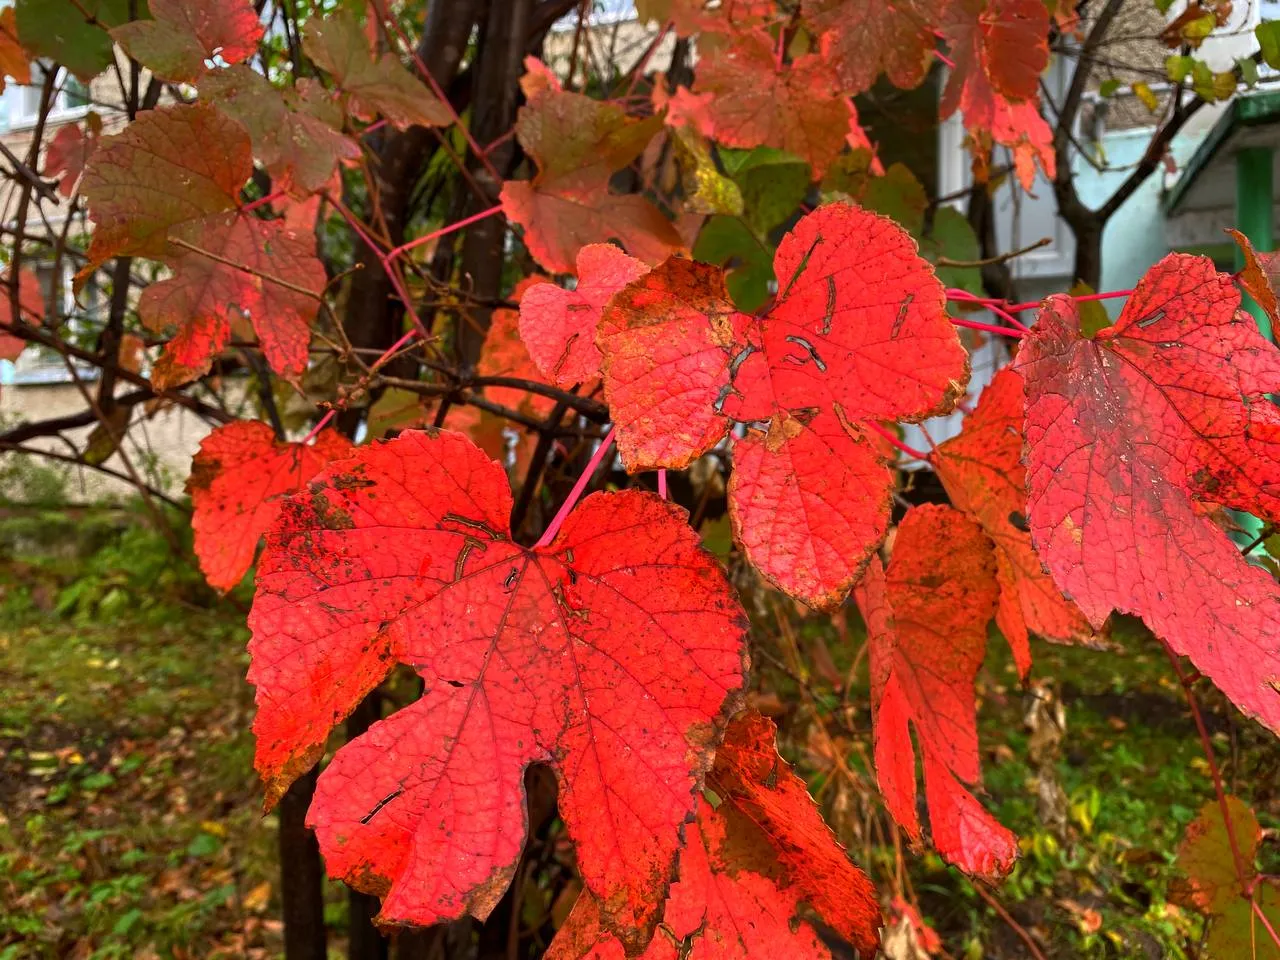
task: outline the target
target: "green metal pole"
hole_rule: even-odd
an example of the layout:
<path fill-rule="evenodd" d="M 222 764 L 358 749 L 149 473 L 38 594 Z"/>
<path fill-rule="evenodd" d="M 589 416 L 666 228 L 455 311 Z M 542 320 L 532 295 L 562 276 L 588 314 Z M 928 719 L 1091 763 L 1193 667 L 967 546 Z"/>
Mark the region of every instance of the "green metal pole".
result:
<path fill-rule="evenodd" d="M 1240 149 L 1236 154 L 1236 228 L 1248 238 L 1257 252 L 1271 252 L 1274 247 L 1273 218 L 1274 214 L 1273 149 L 1269 147 L 1249 147 Z M 1244 306 L 1256 320 L 1263 334 L 1273 340 L 1270 320 L 1252 299 L 1244 295 Z M 1244 266 L 1242 255 L 1237 251 L 1237 268 Z"/>

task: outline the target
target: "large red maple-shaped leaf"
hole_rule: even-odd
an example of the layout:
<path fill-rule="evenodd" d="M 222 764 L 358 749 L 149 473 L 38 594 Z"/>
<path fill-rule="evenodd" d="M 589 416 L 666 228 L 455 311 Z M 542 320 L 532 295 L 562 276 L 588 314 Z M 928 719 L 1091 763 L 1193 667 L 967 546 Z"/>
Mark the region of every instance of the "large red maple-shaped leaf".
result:
<path fill-rule="evenodd" d="M 596 380 L 599 376 L 601 357 L 595 342 L 596 329 L 604 306 L 616 292 L 648 271 L 647 265 L 610 244 L 593 244 L 582 247 L 577 256 L 577 283 L 572 291 L 553 284 L 541 284 L 530 288 L 520 302 L 519 327 L 520 335 L 539 370 L 552 382 L 564 387 Z"/>
<path fill-rule="evenodd" d="M 572 512 L 550 546 L 530 550 L 513 543 L 507 522 L 513 505 L 504 471 L 459 433 L 412 432 L 365 448 L 319 475 L 306 493 L 289 499 L 267 539 L 253 608 L 250 679 L 257 687 L 257 764 L 273 800 L 321 755 L 328 732 L 399 662 L 412 666 L 426 684 L 422 698 L 340 749 L 320 778 L 310 815 L 331 873 L 383 897 L 382 921 L 426 925 L 470 913 L 483 919 L 497 902 L 516 867 L 525 832 L 524 767 L 537 761 L 551 764 L 560 779 L 559 801 L 587 887 L 607 905 L 610 926 L 636 952 L 648 941 L 659 916 L 681 840 L 722 724 L 743 682 L 745 617 L 716 561 L 703 551 L 680 508 L 639 490 L 589 496 Z"/>
<path fill-rule="evenodd" d="M 297 378 L 306 368 L 311 325 L 316 316 L 328 276 L 315 253 L 315 235 L 291 230 L 284 220 L 265 220 L 239 211 L 195 221 L 173 231 L 173 255 L 165 259 L 175 275 L 145 288 L 138 305 L 141 320 L 152 330 L 177 329 L 152 373 L 152 381 L 162 390 L 188 381 L 205 373 L 237 325 L 251 326 L 272 369 L 286 378 Z"/>
<path fill-rule="evenodd" d="M 525 81 L 528 103 L 519 110 L 515 133 L 524 149 L 537 163 L 538 173 L 532 181 L 506 181 L 500 195 L 506 217 L 525 228 L 524 241 L 542 268 L 556 274 L 573 272 L 578 251 L 586 245 L 618 239 L 629 254 L 653 264 L 684 246 L 673 224 L 649 201 L 638 195 L 614 195 L 608 187 L 611 174 L 634 161 L 664 124 L 660 116 L 634 120 L 616 105 L 560 89 L 557 79 L 535 69 Z"/>
<path fill-rule="evenodd" d="M 786 65 L 777 65 L 773 40 L 763 29 L 742 33 L 728 50 L 705 57 L 699 65 L 695 92 L 714 95 L 707 109 L 713 126 L 712 136 L 727 147 L 750 148 L 765 145 L 783 149 L 804 159 L 810 166 L 814 178 L 819 180 L 843 147 L 848 129 L 848 110 L 837 95 L 838 81 L 827 60 L 818 54 L 807 54 Z"/>
<path fill-rule="evenodd" d="M 913 89 L 924 81 L 931 53 L 937 43 L 935 30 L 939 25 L 946 0 L 896 0 L 892 3 L 876 3 L 863 0 L 803 0 L 802 13 L 821 36 L 821 53 L 836 68 L 844 93 L 855 94 L 870 89 L 881 72 L 895 85 L 903 89 Z"/>
<path fill-rule="evenodd" d="M 120 133 L 102 137 L 81 183 L 95 226 L 90 245 L 88 270 L 109 257 L 125 254 L 162 258 L 168 250 L 168 232 L 179 224 L 235 207 L 239 191 L 253 171 L 250 139 L 244 127 L 208 104 L 164 106 L 143 112 Z"/>
<path fill-rule="evenodd" d="M 799 913 L 803 901 L 865 957 L 872 957 L 879 945 L 880 913 L 873 884 L 851 861 L 821 817 L 802 780 L 776 752 L 774 723 L 758 714 L 745 712 L 731 722 L 707 780 L 716 804 L 700 801 L 697 828 L 691 828 L 681 857 L 679 881 L 672 885 L 659 932 L 644 955 L 645 960 L 749 960 L 756 957 L 785 957 L 800 960 L 829 960 L 830 951 Z M 589 894 L 581 896 L 548 952 L 546 960 L 624 960 L 623 945 L 600 924 L 600 904 Z"/>
<path fill-rule="evenodd" d="M 284 497 L 297 492 L 331 460 L 346 456 L 354 449 L 347 439 L 331 429 L 319 433 L 313 445 L 278 441 L 271 427 L 259 421 L 237 421 L 217 428 L 202 441 L 185 488 L 192 499 L 195 552 L 207 581 L 218 590 L 228 590 L 237 585 L 252 564 L 259 541 L 279 513 Z"/>
<path fill-rule="evenodd" d="M 992 545 L 975 522 L 951 507 L 927 505 L 910 510 L 898 528 L 892 559 L 886 572 L 874 558 L 855 594 L 869 632 L 876 775 L 888 810 L 916 843 L 922 838 L 916 806 L 916 763 L 909 730 L 913 726 L 921 752 L 933 843 L 944 858 L 972 874 L 994 878 L 1008 871 L 1017 855 L 1016 838 L 985 810 L 968 789 L 981 783 L 981 771 L 976 722 L 974 682 L 985 653 L 986 628 L 996 608 L 998 594 Z"/>
<path fill-rule="evenodd" d="M 161 78 L 182 83 L 192 83 L 205 72 L 205 62 L 216 57 L 231 65 L 246 60 L 256 51 L 265 30 L 252 3 L 247 0 L 150 0 L 149 7 L 153 19 L 133 21 L 111 29 L 111 36 L 131 56 Z"/>
<path fill-rule="evenodd" d="M 967 377 L 967 356 L 947 318 L 942 286 L 908 234 L 890 220 L 848 204 L 830 204 L 804 217 L 778 247 L 774 265 L 782 289 L 771 311 L 759 318 L 739 313 L 728 298 L 721 269 L 673 258 L 616 294 L 606 307 L 598 331 L 607 399 L 617 427 L 619 450 L 629 471 L 684 466 L 720 441 L 735 421 L 754 425 L 734 445 L 734 470 L 729 493 L 735 535 L 756 567 L 782 590 L 813 605 L 830 606 L 841 600 L 887 529 L 892 477 L 866 421 L 918 419 L 949 407 Z"/>
<path fill-rule="evenodd" d="M 24 268 L 20 271 L 18 282 L 18 295 L 19 319 L 28 324 L 40 324 L 45 312 L 44 294 L 38 276 L 31 270 Z M 4 327 L 12 322 L 11 276 L 0 277 L 0 360 L 15 360 L 25 348 L 28 341 L 7 331 Z"/>
<path fill-rule="evenodd" d="M 1130 298 L 1116 324 L 1088 337 L 1081 333 L 1079 309 L 1071 297 L 1049 297 L 1016 360 L 1025 382 L 1029 525 L 1036 548 L 1059 587 L 1073 598 L 1095 627 L 1103 624 L 1113 609 L 1137 615 L 1176 651 L 1186 656 L 1245 712 L 1280 731 L 1280 590 L 1268 572 L 1250 565 L 1192 497 L 1243 508 L 1273 518 L 1277 516 L 1277 456 L 1280 416 L 1265 394 L 1280 388 L 1280 353 L 1238 309 L 1239 297 L 1230 277 L 1217 272 L 1208 258 L 1171 254 L 1151 269 Z"/>
<path fill-rule="evenodd" d="M 1093 633 L 1080 611 L 1060 593 L 1035 552 L 1024 521 L 1027 512 L 1022 428 L 1024 403 L 1021 377 L 1006 367 L 983 390 L 976 411 L 965 419 L 962 433 L 938 447 L 931 460 L 953 504 L 976 520 L 995 545 L 1000 597 L 995 620 L 1011 647 L 1021 676 L 1025 679 L 1031 665 L 1028 631 L 1055 642 L 1069 643 L 1087 640 Z"/>
<path fill-rule="evenodd" d="M 975 155 L 984 163 L 993 143 L 1004 145 L 1013 152 L 1016 173 L 1025 190 L 1032 187 L 1037 161 L 1050 179 L 1056 166 L 1051 130 L 1039 111 L 1038 80 L 1048 61 L 1049 11 L 1041 0 L 959 0 L 949 8 L 944 31 L 954 52 L 956 68 L 949 77 L 939 110 L 944 119 L 960 109 Z"/>

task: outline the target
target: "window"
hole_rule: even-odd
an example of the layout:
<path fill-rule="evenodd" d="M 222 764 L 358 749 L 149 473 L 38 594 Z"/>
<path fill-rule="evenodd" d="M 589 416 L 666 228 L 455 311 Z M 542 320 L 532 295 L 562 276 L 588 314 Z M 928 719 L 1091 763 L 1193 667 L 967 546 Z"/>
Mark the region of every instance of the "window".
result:
<path fill-rule="evenodd" d="M 24 264 L 24 269 L 31 269 L 39 280 L 45 303 L 46 317 L 56 317 L 70 325 L 67 332 L 89 336 L 105 318 L 108 306 L 107 297 L 94 277 L 90 279 L 77 295 L 72 292 L 73 267 L 65 259 L 57 270 L 52 261 L 36 261 Z M 64 362 L 56 353 L 39 347 L 28 347 L 3 375 L 8 376 L 11 383 L 21 384 L 65 382 L 71 379 Z"/>
<path fill-rule="evenodd" d="M 8 103 L 8 125 L 11 130 L 34 126 L 38 120 L 42 90 L 46 75 L 46 67 L 38 62 L 32 65 L 32 83 L 28 86 L 12 86 L 6 90 L 5 98 Z M 86 85 L 64 71 L 60 71 L 48 119 L 55 121 L 66 120 L 82 115 L 89 105 L 89 91 Z"/>

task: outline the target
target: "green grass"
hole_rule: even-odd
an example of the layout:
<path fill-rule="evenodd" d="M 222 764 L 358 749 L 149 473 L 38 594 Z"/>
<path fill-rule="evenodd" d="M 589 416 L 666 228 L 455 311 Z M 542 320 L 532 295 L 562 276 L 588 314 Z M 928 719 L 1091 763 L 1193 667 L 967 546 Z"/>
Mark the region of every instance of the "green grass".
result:
<path fill-rule="evenodd" d="M 206 592 L 184 561 L 174 559 L 163 539 L 114 510 L 75 519 L 60 515 L 5 517 L 0 532 L 0 785 L 0 960 L 71 956 L 105 958 L 277 956 L 281 951 L 273 817 L 260 817 L 261 794 L 252 769 L 252 693 L 244 679 L 247 662 L 243 610 Z"/>
<path fill-rule="evenodd" d="M 1032 683 L 1046 680 L 1065 708 L 1066 727 L 1059 754 L 1048 766 L 1067 797 L 1066 823 L 1057 829 L 1042 823 L 1037 810 L 1037 769 L 1030 759 L 1030 736 L 1023 719 L 1031 696 L 1021 687 L 1006 644 L 993 627 L 987 657 L 977 682 L 985 806 L 1020 838 L 1022 854 L 1010 877 L 990 891 L 1050 958 L 1198 958 L 1204 920 L 1167 899 L 1177 877 L 1176 851 L 1187 825 L 1215 794 L 1193 719 L 1163 650 L 1138 622 L 1124 620 L 1115 625 L 1112 650 L 1063 647 L 1033 641 Z M 865 664 L 848 700 L 856 712 L 842 716 L 838 691 L 816 670 L 799 673 L 831 731 L 844 730 L 848 765 L 860 779 L 860 787 L 842 795 L 820 763 L 811 780 L 838 832 L 884 893 L 894 885 L 898 862 L 870 768 L 870 721 Z M 1024 944 L 963 875 L 929 851 L 913 856 L 903 841 L 904 879 L 952 957 L 997 959 L 1029 956 Z M 1264 829 L 1280 825 L 1275 737 L 1238 714 L 1206 681 L 1196 687 L 1228 788 L 1254 806 Z M 839 676 L 845 673 L 864 637 L 852 613 L 848 638 L 817 617 L 799 623 L 798 645 L 805 668 L 818 660 L 807 652 L 825 645 Z M 760 684 L 788 701 L 799 695 L 794 659 L 786 654 L 787 645 L 764 639 Z M 782 721 L 792 759 L 812 765 L 806 732 Z M 1278 851 L 1264 840 L 1261 865 L 1264 872 L 1277 872 Z"/>

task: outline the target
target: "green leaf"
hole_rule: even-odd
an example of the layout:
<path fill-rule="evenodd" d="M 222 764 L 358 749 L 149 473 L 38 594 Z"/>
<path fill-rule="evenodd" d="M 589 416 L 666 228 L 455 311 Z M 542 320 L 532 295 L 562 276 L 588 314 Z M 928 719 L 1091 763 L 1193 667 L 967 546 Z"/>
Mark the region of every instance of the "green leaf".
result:
<path fill-rule="evenodd" d="M 793 155 L 773 148 L 760 147 L 749 151 L 720 149 L 720 157 L 726 172 L 737 184 L 742 196 L 744 217 L 750 228 L 763 236 L 795 214 L 809 188 L 810 178 L 808 165 Z"/>
<path fill-rule="evenodd" d="M 773 249 L 752 233 L 743 219 L 724 216 L 710 218 L 702 229 L 692 252 L 696 260 L 724 267 L 727 271 L 726 284 L 731 297 L 740 310 L 751 313 L 761 307 L 770 296 L 770 284 L 774 280 L 773 265 Z"/>
<path fill-rule="evenodd" d="M 1102 97 L 1107 98 L 1112 97 L 1122 85 L 1120 80 L 1113 78 L 1109 78 L 1101 83 L 1099 87 L 1099 93 Z"/>
<path fill-rule="evenodd" d="M 1092 338 L 1100 331 L 1112 325 L 1112 321 L 1101 301 L 1077 301 L 1080 317 L 1080 326 L 1081 334 L 1088 338 Z M 1092 295 L 1096 292 L 1091 286 L 1083 282 L 1078 282 L 1069 290 L 1070 296 L 1077 297 Z"/>
<path fill-rule="evenodd" d="M 99 422 L 89 435 L 82 457 L 85 463 L 91 466 L 101 465 L 115 453 L 123 437 L 130 419 L 131 407 L 116 407 L 106 418 L 105 422 Z"/>
<path fill-rule="evenodd" d="M 1243 82 L 1249 88 L 1254 87 L 1258 81 L 1258 72 L 1256 63 L 1250 58 L 1242 58 L 1236 62 Z"/>
<path fill-rule="evenodd" d="M 1167 14 L 1173 4 L 1174 0 L 1154 0 L 1154 4 L 1158 12 L 1163 16 Z"/>
<path fill-rule="evenodd" d="M 1207 102 L 1215 102 L 1228 99 L 1235 93 L 1237 82 L 1234 73 L 1230 71 L 1215 73 L 1205 62 L 1195 61 L 1192 71 L 1192 83 L 1194 92 Z"/>
<path fill-rule="evenodd" d="M 1165 59 L 1166 72 L 1171 82 L 1181 83 L 1190 75 L 1196 64 L 1193 57 L 1182 55 L 1171 55 Z"/>
<path fill-rule="evenodd" d="M 186 851 L 189 856 L 199 858 L 207 858 L 216 854 L 222 848 L 222 843 L 219 838 L 203 831 L 190 841 Z"/>
<path fill-rule="evenodd" d="M 901 163 L 893 163 L 883 176 L 869 179 L 860 202 L 866 208 L 891 218 L 919 240 L 923 230 L 925 213 L 928 206 L 928 200 L 925 189 L 911 170 Z"/>
<path fill-rule="evenodd" d="M 1280 926 L 1280 893 L 1270 881 L 1256 883 L 1255 858 L 1262 833 L 1256 815 L 1244 802 L 1233 796 L 1226 796 L 1225 805 L 1232 829 L 1228 834 L 1220 805 L 1214 799 L 1204 804 L 1195 820 L 1189 825 L 1178 851 L 1177 865 L 1185 876 L 1172 887 L 1170 899 L 1201 912 L 1210 922 L 1205 957 L 1228 957 L 1274 956 L 1269 937 L 1248 901 L 1242 897 L 1242 888 L 1254 884 L 1253 896 L 1273 927 Z M 1231 840 L 1233 836 L 1245 875 L 1238 877 Z M 1255 952 L 1255 947 L 1268 946 L 1269 953 Z"/>
<path fill-rule="evenodd" d="M 1264 63 L 1273 68 L 1280 69 L 1280 21 L 1269 20 L 1260 23 L 1254 28 L 1255 36 L 1259 44 Z"/>
<path fill-rule="evenodd" d="M 129 21 L 129 0 L 17 0 L 15 12 L 19 41 L 28 52 L 60 63 L 81 80 L 87 83 L 113 63 L 113 42 L 106 29 Z M 137 17 L 147 16 L 147 3 L 137 2 Z"/>
<path fill-rule="evenodd" d="M 112 928 L 113 935 L 120 936 L 127 936 L 129 932 L 134 926 L 143 916 L 142 911 L 137 908 L 133 908 L 121 915 Z"/>
<path fill-rule="evenodd" d="M 952 207 L 941 207 L 935 212 L 930 231 L 920 241 L 922 254 L 933 263 L 942 257 L 957 261 L 975 261 L 981 258 L 981 246 L 976 234 L 965 216 Z M 979 267 L 965 267 L 943 266 L 937 268 L 937 275 L 944 286 L 959 288 L 979 296 L 983 295 L 981 273 Z"/>

